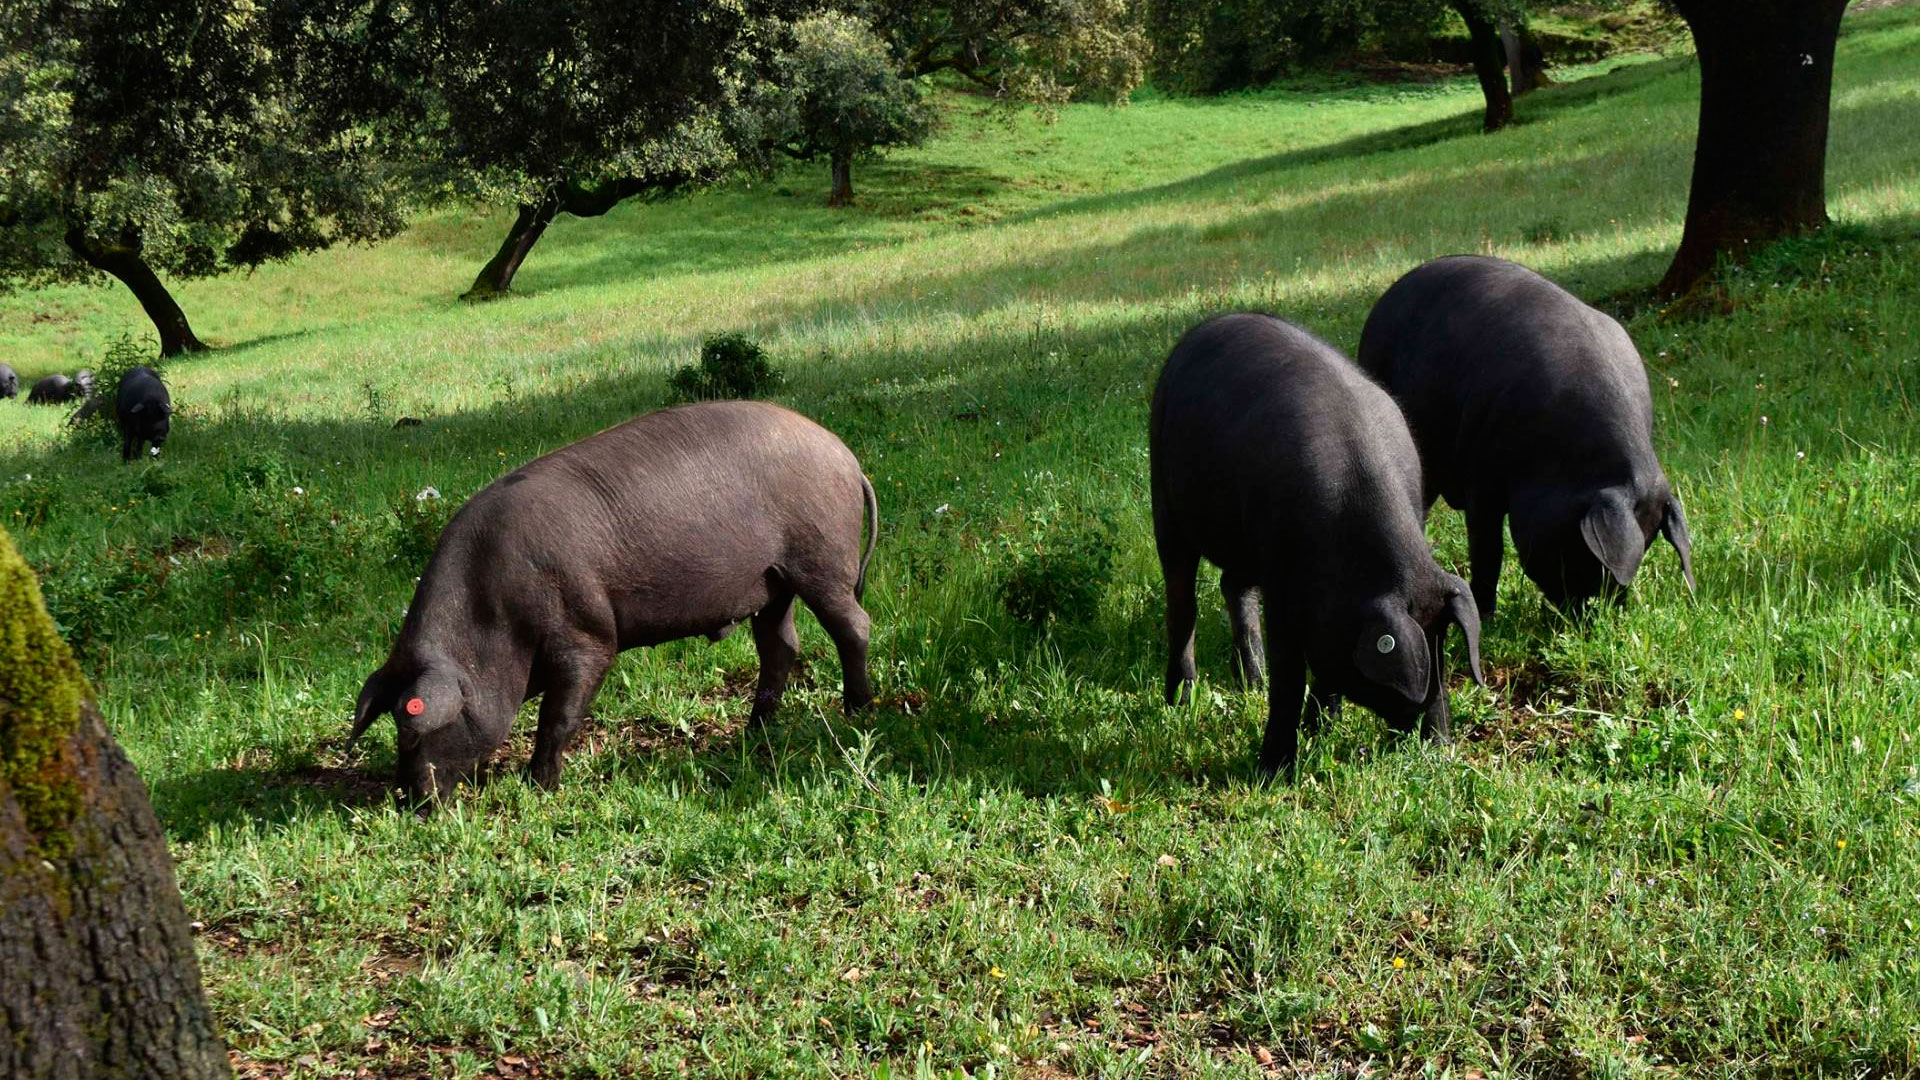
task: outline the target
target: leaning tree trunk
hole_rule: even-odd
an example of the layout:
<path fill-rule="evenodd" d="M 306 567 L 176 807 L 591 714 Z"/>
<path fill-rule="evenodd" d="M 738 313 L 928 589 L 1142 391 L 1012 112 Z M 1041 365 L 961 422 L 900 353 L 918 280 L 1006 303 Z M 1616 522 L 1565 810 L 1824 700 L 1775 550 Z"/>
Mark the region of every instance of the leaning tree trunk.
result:
<path fill-rule="evenodd" d="M 494 256 L 482 269 L 469 290 L 460 297 L 466 300 L 490 300 L 509 293 L 514 276 L 533 247 L 560 210 L 560 201 L 556 198 L 533 204 L 522 204 L 507 236 Z"/>
<path fill-rule="evenodd" d="M 1498 27 L 1508 71 L 1511 94 L 1515 98 L 1544 86 L 1551 85 L 1552 81 L 1545 71 L 1546 63 L 1543 51 L 1525 24 L 1511 17 L 1501 17 Z"/>
<path fill-rule="evenodd" d="M 1469 30 L 1474 68 L 1486 102 L 1483 125 L 1486 132 L 1499 131 L 1512 120 L 1512 103 L 1505 76 L 1505 53 L 1499 32 L 1474 0 L 1455 0 L 1453 6 L 1465 22 Z"/>
<path fill-rule="evenodd" d="M 508 234 L 495 256 L 488 262 L 462 300 L 491 300 L 509 292 L 516 272 L 548 226 L 561 212 L 580 218 L 602 216 L 627 199 L 644 195 L 650 198 L 666 197 L 712 179 L 710 172 L 674 171 L 647 176 L 615 178 L 591 187 L 571 182 L 538 203 L 522 205 Z"/>
<path fill-rule="evenodd" d="M 187 1080 L 230 1076 L 228 1061 L 205 1001 L 194 946 L 166 843 L 142 782 L 86 697 L 85 681 L 46 613 L 32 575 L 0 529 L 0 974 L 0 1074 L 14 1080 L 81 1080 L 158 1077 Z"/>
<path fill-rule="evenodd" d="M 854 199 L 854 194 L 851 179 L 851 154 L 836 151 L 830 156 L 831 168 L 831 188 L 827 205 L 835 208 L 852 206 Z"/>
<path fill-rule="evenodd" d="M 1721 256 L 1741 261 L 1773 240 L 1822 228 L 1827 222 L 1824 176 L 1835 46 L 1846 0 L 1675 0 L 1694 37 L 1701 71 L 1701 105 L 1690 194 L 1681 246 L 1658 289 L 1665 296 L 1681 295 L 1710 274 Z"/>
<path fill-rule="evenodd" d="M 207 350 L 194 333 L 183 311 L 152 269 L 144 260 L 138 239 L 115 244 L 105 243 L 89 236 L 77 225 L 67 232 L 65 239 L 71 251 L 89 265 L 118 279 L 132 291 L 158 332 L 163 357 Z"/>

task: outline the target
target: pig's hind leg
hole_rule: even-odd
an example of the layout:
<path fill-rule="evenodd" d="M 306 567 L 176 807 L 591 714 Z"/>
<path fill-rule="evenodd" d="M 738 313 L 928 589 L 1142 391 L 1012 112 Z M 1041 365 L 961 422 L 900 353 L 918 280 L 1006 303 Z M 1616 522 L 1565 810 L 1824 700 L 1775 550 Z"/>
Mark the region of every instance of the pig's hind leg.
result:
<path fill-rule="evenodd" d="M 1261 628 L 1261 611 L 1260 594 L 1254 585 L 1224 570 L 1221 579 L 1221 588 L 1232 630 L 1235 672 L 1244 688 L 1258 688 L 1264 683 L 1264 645 Z"/>
<path fill-rule="evenodd" d="M 550 790 L 558 786 L 564 757 L 587 714 L 612 661 L 612 652 L 596 646 L 576 648 L 559 657 L 545 660 L 544 692 L 541 702 L 534 750 L 529 769 L 532 779 L 543 788 Z"/>
<path fill-rule="evenodd" d="M 871 620 L 848 584 L 828 591 L 823 595 L 802 595 L 809 608 L 835 643 L 843 673 L 843 706 L 846 713 L 850 714 L 869 705 L 873 698 L 868 666 Z"/>
<path fill-rule="evenodd" d="M 763 726 L 777 710 L 798 651 L 799 643 L 793 617 L 794 593 L 783 583 L 774 581 L 768 601 L 751 619 L 751 628 L 759 660 L 759 674 L 749 724 L 754 727 Z"/>

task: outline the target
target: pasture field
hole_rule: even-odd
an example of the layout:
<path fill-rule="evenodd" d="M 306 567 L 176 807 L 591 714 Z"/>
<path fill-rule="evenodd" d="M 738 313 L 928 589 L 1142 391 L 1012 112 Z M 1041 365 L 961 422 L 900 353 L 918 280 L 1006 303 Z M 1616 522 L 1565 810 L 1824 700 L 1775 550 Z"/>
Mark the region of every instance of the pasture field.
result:
<path fill-rule="evenodd" d="M 1840 44 L 1829 169 L 1834 231 L 1765 253 L 1687 318 L 1644 299 L 1680 236 L 1699 83 L 1684 57 L 1596 67 L 1521 102 L 1517 127 L 1485 138 L 1471 79 L 1426 86 L 1319 85 L 1229 98 L 1068 107 L 1056 126 L 959 114 L 931 146 L 855 171 L 860 208 L 825 210 L 825 169 L 555 226 L 519 274 L 520 297 L 475 308 L 454 301 L 500 238 L 504 214 L 437 212 L 395 241 L 178 289 L 211 353 L 167 365 L 180 413 L 164 459 L 122 468 L 112 447 L 63 436 L 59 412 L 0 402 L 0 519 L 30 560 L 169 829 L 214 1004 L 245 1076 L 1150 1077 L 1893 1077 L 1920 1074 L 1920 556 L 1920 11 L 1896 6 L 1853 17 Z M 1395 738 L 1358 708 L 1307 747 L 1297 784 L 1253 781 L 1264 697 L 1232 689 L 1218 594 L 1202 590 L 1201 691 L 1189 708 L 1160 704 L 1162 603 L 1147 511 L 1145 396 L 1171 342 L 1205 314 L 1252 307 L 1288 315 L 1350 351 L 1373 298 L 1417 262 L 1462 250 L 1517 258 L 1622 315 L 1649 363 L 1660 452 L 1691 517 L 1700 592 L 1689 598 L 1670 548 L 1654 548 L 1628 607 L 1567 623 L 1513 570 L 1484 639 L 1491 686 L 1454 682 L 1458 745 L 1438 750 Z M 843 719 L 833 650 L 803 615 L 806 670 L 764 737 L 742 731 L 755 659 L 747 634 L 627 654 L 613 672 L 556 794 L 523 783 L 529 716 L 492 779 L 420 821 L 389 801 L 390 723 L 349 760 L 340 750 L 359 683 L 382 659 L 447 509 L 513 465 L 669 400 L 665 376 L 713 333 L 740 330 L 763 342 L 788 375 L 775 395 L 843 436 L 879 489 L 884 527 L 869 591 L 880 707 Z M 96 361 L 114 335 L 143 329 L 123 291 L 73 288 L 0 298 L 0 353 L 27 377 Z M 1465 572 L 1460 516 L 1439 507 L 1429 529 L 1444 564 Z M 1058 612 L 1038 630 L 1011 616 L 1008 603 Z"/>

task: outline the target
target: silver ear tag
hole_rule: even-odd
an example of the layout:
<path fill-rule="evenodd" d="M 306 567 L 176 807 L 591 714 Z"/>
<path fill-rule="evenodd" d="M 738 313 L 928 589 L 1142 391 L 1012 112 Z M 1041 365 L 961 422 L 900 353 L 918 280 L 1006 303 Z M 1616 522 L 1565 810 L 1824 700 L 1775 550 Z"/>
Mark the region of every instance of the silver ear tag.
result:
<path fill-rule="evenodd" d="M 1397 644 L 1393 636 L 1389 634 L 1383 634 L 1376 640 L 1376 648 L 1379 653 L 1386 654 L 1393 652 Z"/>

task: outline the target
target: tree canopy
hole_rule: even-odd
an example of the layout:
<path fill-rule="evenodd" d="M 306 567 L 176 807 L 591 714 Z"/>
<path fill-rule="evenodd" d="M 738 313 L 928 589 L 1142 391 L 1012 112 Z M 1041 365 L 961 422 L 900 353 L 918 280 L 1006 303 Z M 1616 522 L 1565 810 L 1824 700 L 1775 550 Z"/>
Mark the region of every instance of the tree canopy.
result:
<path fill-rule="evenodd" d="M 757 126 L 758 141 L 800 161 L 827 157 L 833 170 L 829 205 L 844 206 L 852 202 L 850 167 L 853 159 L 887 148 L 921 143 L 933 128 L 934 114 L 917 81 L 901 74 L 886 42 L 859 18 L 830 11 L 801 20 L 792 27 L 790 42 L 775 59 L 773 77 L 752 89 L 746 123 Z"/>
<path fill-rule="evenodd" d="M 392 235 L 404 225 L 404 190 L 343 101 L 326 100 L 326 90 L 352 86 L 355 99 L 377 84 L 358 49 L 368 15 L 351 4 L 241 0 L 103 0 L 82 4 L 43 0 L 13 0 L 0 13 L 0 286 L 30 286 L 109 274 L 130 287 L 156 326 L 163 354 L 204 347 L 160 278 L 206 276 L 348 241 L 369 241 Z M 358 72 L 351 82 L 340 78 L 345 66 Z"/>

